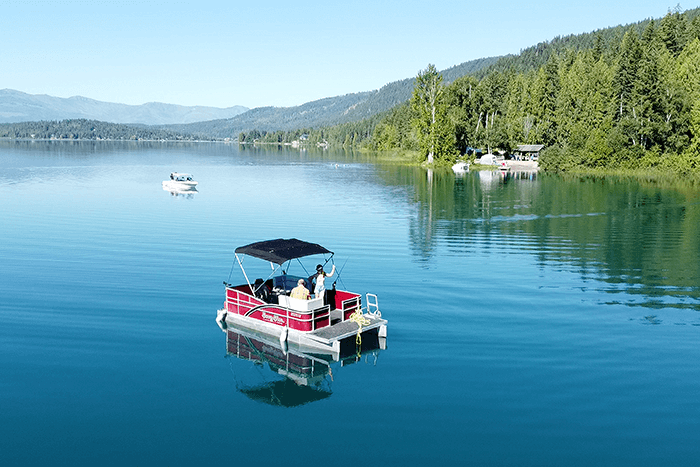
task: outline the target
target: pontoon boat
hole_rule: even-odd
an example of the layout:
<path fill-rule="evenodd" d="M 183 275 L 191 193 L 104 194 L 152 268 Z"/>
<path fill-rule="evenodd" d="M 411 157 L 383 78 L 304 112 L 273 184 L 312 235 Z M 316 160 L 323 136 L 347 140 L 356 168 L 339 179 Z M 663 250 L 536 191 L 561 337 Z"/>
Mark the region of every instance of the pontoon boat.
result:
<path fill-rule="evenodd" d="M 325 265 L 333 260 L 333 253 L 320 245 L 295 239 L 277 239 L 258 242 L 239 247 L 235 251 L 235 260 L 239 265 L 245 279 L 244 283 L 237 285 L 225 282 L 225 307 L 217 312 L 217 321 L 258 331 L 275 336 L 282 343 L 293 344 L 313 352 L 332 355 L 336 359 L 340 352 L 341 342 L 349 340 L 361 341 L 363 336 L 373 334 L 380 338 L 386 338 L 387 321 L 381 318 L 377 296 L 367 293 L 367 308 L 362 308 L 362 298 L 360 294 L 335 288 L 339 276 L 323 295 L 306 300 L 291 297 L 291 291 L 301 280 L 308 290 L 313 291 L 312 283 L 313 277 L 300 259 L 314 256 L 323 258 L 313 261 Z M 266 279 L 258 278 L 252 282 L 243 266 L 244 257 L 253 257 L 270 263 L 272 272 Z M 291 267 L 297 267 L 297 262 L 300 270 L 296 275 L 291 274 Z M 325 281 L 329 282 L 334 279 L 329 276 Z"/>

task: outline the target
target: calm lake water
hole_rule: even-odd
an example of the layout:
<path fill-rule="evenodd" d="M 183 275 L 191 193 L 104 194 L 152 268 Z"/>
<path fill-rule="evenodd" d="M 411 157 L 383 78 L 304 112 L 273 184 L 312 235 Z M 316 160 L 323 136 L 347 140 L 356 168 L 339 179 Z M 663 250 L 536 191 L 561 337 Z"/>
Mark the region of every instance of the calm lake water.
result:
<path fill-rule="evenodd" d="M 542 175 L 455 174 L 379 164 L 362 155 L 245 148 L 220 144 L 5 142 L 0 144 L 0 455 L 3 465 L 345 465 L 691 466 L 700 461 L 700 191 L 643 186 L 635 182 L 593 179 L 568 180 Z M 352 290 L 377 293 L 383 316 L 389 320 L 387 347 L 332 366 L 319 397 L 291 407 L 266 402 L 243 389 L 274 384 L 283 378 L 269 367 L 227 354 L 227 335 L 214 323 L 238 245 L 280 237 L 294 237 L 322 244 L 333 251 L 345 285 Z M 171 171 L 191 172 L 200 183 L 197 194 L 176 197 L 160 187 Z M 277 384 L 277 402 L 296 385 Z"/>

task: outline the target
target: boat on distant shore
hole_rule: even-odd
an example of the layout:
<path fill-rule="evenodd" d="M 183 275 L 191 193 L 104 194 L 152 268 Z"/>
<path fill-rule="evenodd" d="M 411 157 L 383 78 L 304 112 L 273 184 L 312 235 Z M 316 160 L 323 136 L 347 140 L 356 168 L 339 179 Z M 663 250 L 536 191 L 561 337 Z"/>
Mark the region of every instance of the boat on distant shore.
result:
<path fill-rule="evenodd" d="M 366 309 L 362 307 L 362 296 L 358 293 L 335 288 L 337 280 L 324 291 L 313 298 L 295 298 L 292 290 L 303 286 L 307 297 L 315 279 L 319 283 L 318 275 L 323 274 L 322 280 L 328 284 L 336 267 L 328 274 L 323 273 L 323 268 L 328 262 L 332 264 L 333 253 L 320 245 L 296 239 L 277 239 L 258 242 L 236 248 L 235 257 L 246 281 L 237 285 L 225 282 L 225 295 L 224 308 L 217 311 L 217 322 L 246 328 L 265 333 L 279 339 L 280 343 L 298 346 L 316 353 L 332 355 L 338 358 L 343 340 L 360 342 L 366 334 L 386 339 L 387 321 L 381 318 L 376 294 L 367 293 Z M 244 255 L 270 262 L 272 271 L 266 279 L 259 278 L 251 282 L 243 264 Z M 310 256 L 323 257 L 312 271 L 318 271 L 312 276 L 300 260 Z M 300 265 L 301 270 L 298 275 L 292 275 L 290 270 L 293 260 Z"/>
<path fill-rule="evenodd" d="M 185 173 L 174 172 L 170 174 L 170 179 L 162 182 L 163 189 L 168 191 L 175 192 L 181 192 L 196 191 L 196 187 L 199 183 L 193 179 L 192 175 Z"/>
<path fill-rule="evenodd" d="M 463 173 L 468 172 L 470 168 L 470 164 L 464 161 L 458 161 L 452 166 L 452 170 L 456 173 L 459 174 Z"/>
<path fill-rule="evenodd" d="M 481 156 L 476 162 L 482 165 L 498 165 L 498 157 L 493 154 L 489 153 Z"/>

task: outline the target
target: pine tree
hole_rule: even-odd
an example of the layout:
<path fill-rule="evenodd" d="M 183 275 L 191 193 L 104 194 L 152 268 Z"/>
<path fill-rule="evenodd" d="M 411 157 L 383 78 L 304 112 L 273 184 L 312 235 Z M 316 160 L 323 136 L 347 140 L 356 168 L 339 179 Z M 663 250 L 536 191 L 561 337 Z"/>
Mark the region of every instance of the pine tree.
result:
<path fill-rule="evenodd" d="M 450 132 L 446 106 L 444 100 L 444 88 L 442 84 L 443 78 L 432 63 L 424 70 L 420 71 L 416 79 L 411 104 L 414 115 L 413 122 L 418 134 L 421 151 L 427 155 L 427 163 L 433 163 L 435 157 L 442 157 L 449 156 L 452 151 L 452 132 Z"/>

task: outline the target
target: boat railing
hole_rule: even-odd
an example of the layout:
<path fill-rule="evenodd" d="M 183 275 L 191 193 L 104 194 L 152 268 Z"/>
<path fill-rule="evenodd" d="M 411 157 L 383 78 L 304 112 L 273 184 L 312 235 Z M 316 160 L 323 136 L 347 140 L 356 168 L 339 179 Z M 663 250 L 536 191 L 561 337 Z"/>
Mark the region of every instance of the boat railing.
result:
<path fill-rule="evenodd" d="M 342 319 L 343 321 L 349 319 L 350 315 L 356 311 L 361 309 L 361 296 L 358 294 L 350 294 L 353 295 L 349 298 L 343 299 L 341 298 L 339 307 L 341 311 Z"/>
<path fill-rule="evenodd" d="M 227 312 L 245 316 L 260 312 L 260 320 L 302 331 L 312 331 L 330 325 L 330 305 L 325 305 L 309 310 L 296 310 L 288 306 L 288 302 L 284 304 L 267 303 L 235 287 L 227 288 L 225 305 Z"/>

